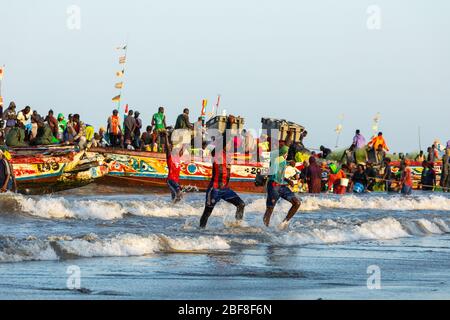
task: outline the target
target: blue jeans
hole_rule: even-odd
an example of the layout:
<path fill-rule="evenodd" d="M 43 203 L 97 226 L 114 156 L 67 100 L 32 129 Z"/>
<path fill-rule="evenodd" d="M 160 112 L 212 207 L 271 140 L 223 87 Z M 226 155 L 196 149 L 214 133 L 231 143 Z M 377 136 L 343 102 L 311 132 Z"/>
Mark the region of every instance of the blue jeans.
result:
<path fill-rule="evenodd" d="M 212 208 L 221 200 L 223 200 L 236 205 L 240 204 L 242 201 L 240 197 L 232 190 L 230 188 L 216 189 L 211 187 L 207 190 L 206 195 L 206 207 Z"/>
<path fill-rule="evenodd" d="M 167 182 L 168 185 L 171 192 L 171 194 L 172 200 L 176 199 L 176 198 L 178 194 L 181 190 L 181 186 L 176 182 L 173 180 L 168 179 Z"/>
<path fill-rule="evenodd" d="M 407 195 L 411 195 L 412 193 L 412 186 L 403 185 L 401 192 L 402 194 Z"/>

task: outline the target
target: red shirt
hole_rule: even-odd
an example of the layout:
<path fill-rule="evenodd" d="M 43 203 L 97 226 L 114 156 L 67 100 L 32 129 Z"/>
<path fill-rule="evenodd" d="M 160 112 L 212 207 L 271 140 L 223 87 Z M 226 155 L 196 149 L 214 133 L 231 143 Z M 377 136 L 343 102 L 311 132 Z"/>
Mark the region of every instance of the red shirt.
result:
<path fill-rule="evenodd" d="M 404 173 L 403 180 L 405 185 L 411 187 L 413 186 L 412 175 L 412 169 L 410 167 L 406 167 Z"/>
<path fill-rule="evenodd" d="M 230 170 L 227 164 L 227 159 L 226 152 L 224 151 L 220 154 L 216 154 L 213 159 L 212 176 L 210 186 L 216 189 L 220 189 L 227 188 L 230 178 Z"/>
<path fill-rule="evenodd" d="M 177 182 L 175 183 L 179 183 L 179 180 L 181 168 L 181 160 L 179 156 L 173 158 L 171 154 L 169 154 L 167 158 L 167 164 L 169 173 L 168 174 L 168 180 L 171 180 Z"/>

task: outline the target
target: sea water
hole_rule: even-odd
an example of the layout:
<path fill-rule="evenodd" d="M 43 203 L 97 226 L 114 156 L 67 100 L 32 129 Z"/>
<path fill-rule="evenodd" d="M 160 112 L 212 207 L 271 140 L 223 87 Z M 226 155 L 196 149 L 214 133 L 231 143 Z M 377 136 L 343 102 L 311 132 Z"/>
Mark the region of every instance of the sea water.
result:
<path fill-rule="evenodd" d="M 49 196 L 0 195 L 0 299 L 418 299 L 450 299 L 450 197 L 441 193 L 416 193 L 411 197 L 383 194 L 302 196 L 302 208 L 286 230 L 278 229 L 290 205 L 282 199 L 276 207 L 269 229 L 261 221 L 265 210 L 265 195 L 242 195 L 246 205 L 245 221 L 239 225 L 234 224 L 234 206 L 221 202 L 215 209 L 205 230 L 197 228 L 204 204 L 204 193 L 189 193 L 180 204 L 171 204 L 169 194 L 156 190 L 122 189 L 94 185 Z"/>

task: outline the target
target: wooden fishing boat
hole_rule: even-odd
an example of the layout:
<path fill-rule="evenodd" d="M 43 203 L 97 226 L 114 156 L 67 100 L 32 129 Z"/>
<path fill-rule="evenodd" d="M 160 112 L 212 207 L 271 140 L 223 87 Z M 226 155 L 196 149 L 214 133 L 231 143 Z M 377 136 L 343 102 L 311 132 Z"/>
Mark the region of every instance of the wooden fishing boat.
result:
<path fill-rule="evenodd" d="M 47 147 L 21 148 L 10 148 L 11 160 L 18 186 L 18 192 L 28 194 L 43 194 L 80 187 L 86 185 L 107 174 L 109 168 L 103 162 L 103 158 L 97 153 L 82 151 L 78 151 L 72 146 L 45 146 Z"/>
<path fill-rule="evenodd" d="M 132 151 L 119 149 L 110 149 L 96 148 L 89 151 L 96 152 L 102 155 L 108 165 L 108 174 L 97 181 L 103 183 L 122 186 L 157 187 L 166 187 L 166 180 L 168 173 L 165 154 L 160 153 Z M 232 163 L 230 185 L 233 189 L 240 192 L 255 193 L 263 193 L 265 188 L 255 186 L 255 179 L 257 174 L 265 170 L 268 166 L 267 162 L 236 161 Z M 211 158 L 192 157 L 190 161 L 182 162 L 180 178 L 181 185 L 188 188 L 190 187 L 202 191 L 206 190 L 210 181 L 212 172 Z M 415 162 L 411 164 L 413 173 L 414 188 L 417 189 L 421 178 L 423 168 L 421 163 Z M 398 173 L 400 162 L 392 162 L 392 170 L 394 174 Z M 440 163 L 436 163 L 435 168 L 439 181 L 440 173 Z M 298 163 L 297 169 L 302 169 L 302 164 Z"/>
<path fill-rule="evenodd" d="M 98 181 L 105 183 L 124 186 L 131 186 L 166 187 L 166 180 L 168 172 L 165 154 L 161 153 L 132 151 L 117 149 L 114 150 L 110 149 L 94 148 L 89 151 L 100 153 L 108 164 L 108 175 Z M 180 183 L 183 187 L 196 189 L 200 191 L 206 190 L 209 184 L 212 173 L 211 158 L 192 157 L 190 161 L 182 162 L 180 177 Z M 260 163 L 248 161 L 242 162 L 235 161 L 231 167 L 230 187 L 239 192 L 264 192 L 263 187 L 255 187 L 255 180 L 256 174 L 262 171 L 264 167 L 264 163 Z"/>

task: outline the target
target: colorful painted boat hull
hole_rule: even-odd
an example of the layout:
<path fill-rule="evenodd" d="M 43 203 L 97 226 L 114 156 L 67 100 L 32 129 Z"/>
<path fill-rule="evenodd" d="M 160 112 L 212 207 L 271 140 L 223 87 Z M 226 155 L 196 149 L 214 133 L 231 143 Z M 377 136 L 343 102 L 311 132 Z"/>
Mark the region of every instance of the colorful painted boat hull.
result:
<path fill-rule="evenodd" d="M 16 148 L 10 150 L 12 157 L 11 161 L 17 182 L 19 192 L 26 194 L 42 194 L 55 192 L 84 186 L 104 176 L 108 173 L 108 167 L 103 164 L 103 160 L 98 153 L 83 152 L 78 152 L 72 147 L 57 147 L 53 148 Z"/>
<path fill-rule="evenodd" d="M 119 150 L 92 149 L 91 151 L 100 152 L 108 163 L 109 174 L 98 182 L 127 186 L 134 186 L 163 187 L 167 186 L 166 181 L 168 172 L 165 154 L 145 152 L 130 152 Z M 181 165 L 180 184 L 184 187 L 197 189 L 202 192 L 207 189 L 212 175 L 212 166 L 209 159 L 201 159 L 197 158 L 192 161 Z M 256 173 L 262 171 L 262 164 L 249 163 L 241 165 L 232 165 L 231 170 L 230 187 L 239 192 L 264 192 L 263 187 L 255 187 L 255 182 Z"/>
<path fill-rule="evenodd" d="M 102 153 L 108 163 L 109 174 L 98 182 L 124 186 L 155 187 L 166 187 L 166 181 L 168 172 L 165 155 L 160 153 L 142 152 L 137 152 L 121 150 L 96 149 L 90 151 Z M 180 178 L 181 185 L 185 187 L 193 187 L 201 191 L 207 190 L 211 177 L 212 169 L 210 161 L 203 159 L 193 159 L 193 161 L 186 163 L 182 163 Z M 248 163 L 244 164 L 232 164 L 231 171 L 230 187 L 239 192 L 258 193 L 264 193 L 264 187 L 255 187 L 255 180 L 256 174 L 262 170 L 266 166 L 261 163 Z M 420 163 L 413 163 L 411 166 L 413 173 L 414 186 L 417 190 L 420 181 L 423 168 Z M 400 163 L 394 161 L 393 166 L 393 174 L 398 172 Z M 440 164 L 436 163 L 436 172 L 440 177 Z"/>

